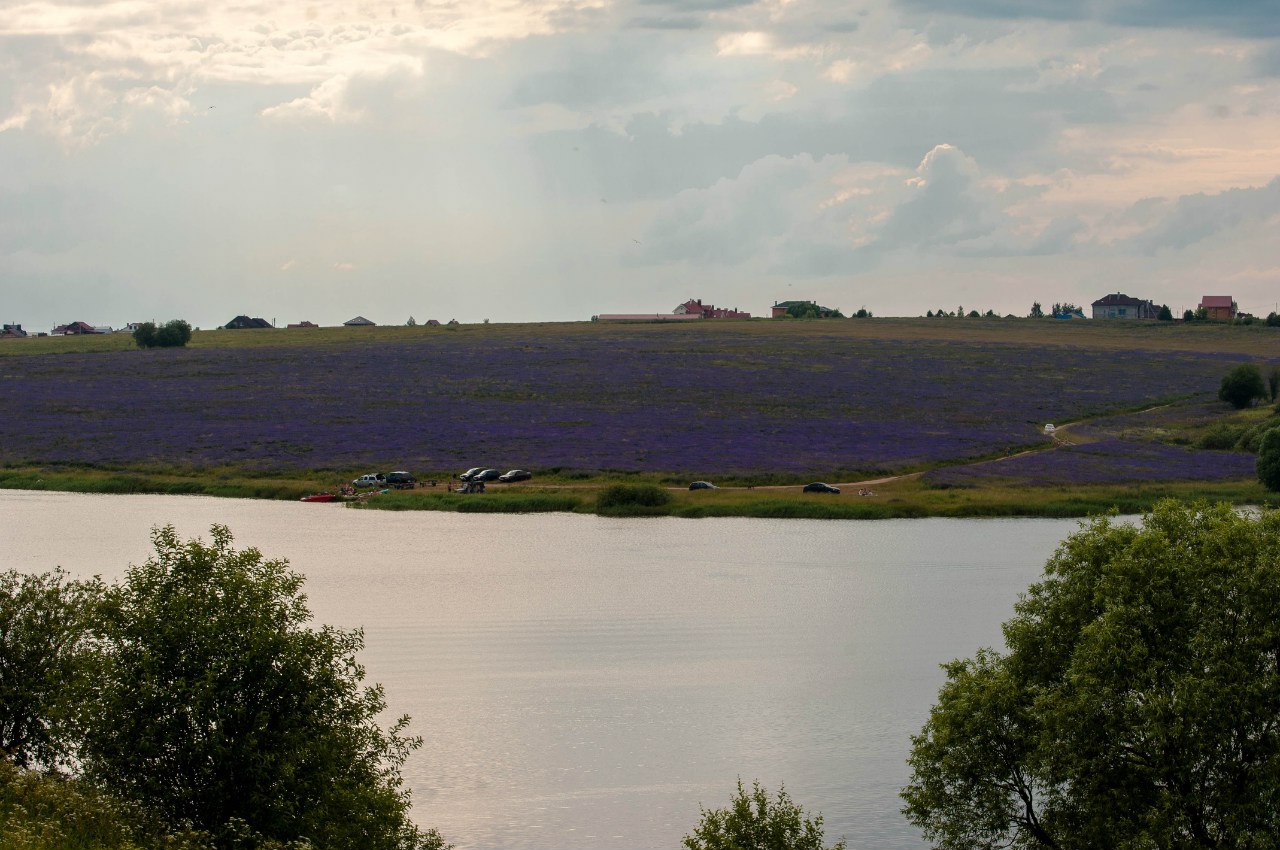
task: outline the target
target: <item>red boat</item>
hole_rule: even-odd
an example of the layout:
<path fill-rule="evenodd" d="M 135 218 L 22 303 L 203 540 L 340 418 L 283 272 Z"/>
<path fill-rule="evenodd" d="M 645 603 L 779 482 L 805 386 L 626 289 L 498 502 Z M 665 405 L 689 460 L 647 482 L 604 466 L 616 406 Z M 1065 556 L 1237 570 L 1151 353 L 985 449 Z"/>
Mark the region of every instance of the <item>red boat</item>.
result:
<path fill-rule="evenodd" d="M 331 493 L 319 493 L 316 494 L 305 496 L 301 498 L 301 502 L 331 502 L 338 501 L 339 497 L 338 495 Z"/>

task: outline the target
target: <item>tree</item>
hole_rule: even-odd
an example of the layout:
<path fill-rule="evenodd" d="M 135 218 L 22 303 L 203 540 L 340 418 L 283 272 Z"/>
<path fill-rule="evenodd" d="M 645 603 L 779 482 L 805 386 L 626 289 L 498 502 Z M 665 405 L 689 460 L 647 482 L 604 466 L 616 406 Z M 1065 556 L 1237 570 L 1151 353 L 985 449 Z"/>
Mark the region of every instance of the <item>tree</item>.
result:
<path fill-rule="evenodd" d="M 151 322 L 145 322 L 138 325 L 131 334 L 138 348 L 150 348 L 155 346 L 155 337 L 157 329 L 156 325 Z"/>
<path fill-rule="evenodd" d="M 156 347 L 184 347 L 192 336 L 192 328 L 185 320 L 175 319 L 168 322 L 156 331 L 155 341 Z"/>
<path fill-rule="evenodd" d="M 1044 313 L 1040 302 L 1036 301 L 1033 304 L 1029 314 L 1029 318 L 1038 319 L 1044 317 Z"/>
<path fill-rule="evenodd" d="M 1280 491 L 1280 428 L 1274 428 L 1264 433 L 1259 446 L 1256 467 L 1258 478 L 1269 491 Z"/>
<path fill-rule="evenodd" d="M 362 847 L 377 850 L 441 847 L 435 831 L 421 832 L 408 818 L 409 794 L 401 788 L 400 766 L 422 739 L 406 736 L 407 716 L 384 730 L 377 721 L 386 704 L 381 686 L 363 687 L 363 670 L 354 658 L 363 645 L 362 632 L 312 627 L 300 577 L 282 560 L 265 560 L 256 549 L 234 550 L 228 529 L 214 525 L 211 545 L 180 541 L 171 526 L 153 531 L 154 554 L 144 565 L 131 567 L 122 584 L 108 591 L 99 625 L 102 650 L 99 692 L 82 750 L 86 775 L 118 795 L 141 804 L 173 822 L 187 822 L 224 838 L 249 830 L 260 838 L 287 842 L 305 840 L 320 848 Z"/>
<path fill-rule="evenodd" d="M 1267 387 L 1263 380 L 1260 369 L 1255 364 L 1241 364 L 1230 371 L 1222 380 L 1218 394 L 1219 399 L 1230 404 L 1238 410 L 1251 406 L 1255 399 L 1267 399 Z"/>
<path fill-rule="evenodd" d="M 1196 320 L 1196 316 L 1195 312 L 1189 309 L 1185 309 L 1183 315 L 1183 322 L 1191 322 Z"/>
<path fill-rule="evenodd" d="M 1272 401 L 1277 401 L 1280 394 L 1280 366 L 1272 366 L 1268 374 L 1267 380 L 1268 390 Z"/>
<path fill-rule="evenodd" d="M 12 570 L 0 573 L 0 752 L 19 767 L 54 767 L 65 764 L 75 748 L 76 715 L 86 696 L 89 670 L 92 666 L 90 651 L 90 624 L 104 589 L 100 580 L 76 581 L 60 570 L 28 576 Z"/>
<path fill-rule="evenodd" d="M 1173 321 L 1173 315 L 1171 310 L 1167 304 L 1163 304 L 1158 312 L 1157 319 L 1160 321 Z"/>
<path fill-rule="evenodd" d="M 748 796 L 740 778 L 737 783 L 737 791 L 727 809 L 702 810 L 702 819 L 692 835 L 686 835 L 682 842 L 686 850 L 845 850 L 846 844 L 843 839 L 828 848 L 824 848 L 823 818 L 820 814 L 809 819 L 801 807 L 792 801 L 784 788 L 780 788 L 775 799 L 771 800 L 767 791 L 757 781 L 753 782 L 753 791 Z"/>
<path fill-rule="evenodd" d="M 1169 500 L 1159 503 L 1139 527 L 1100 517 L 1066 539 L 1003 627 L 1007 654 L 981 649 L 974 658 L 946 664 L 947 680 L 921 734 L 913 738 L 911 783 L 903 790 L 904 813 L 938 848 L 1157 848 L 1271 848 L 1280 829 L 1280 671 L 1274 659 L 1280 641 L 1280 511 L 1243 515 L 1228 505 L 1182 504 Z"/>
<path fill-rule="evenodd" d="M 134 331 L 132 335 L 136 344 L 140 348 L 167 347 L 184 347 L 192 336 L 192 328 L 186 321 L 179 319 L 174 319 L 159 327 L 150 322 L 141 323 Z"/>
<path fill-rule="evenodd" d="M 1266 318 L 1265 323 L 1267 327 L 1280 327 L 1280 314 L 1271 311 Z"/>

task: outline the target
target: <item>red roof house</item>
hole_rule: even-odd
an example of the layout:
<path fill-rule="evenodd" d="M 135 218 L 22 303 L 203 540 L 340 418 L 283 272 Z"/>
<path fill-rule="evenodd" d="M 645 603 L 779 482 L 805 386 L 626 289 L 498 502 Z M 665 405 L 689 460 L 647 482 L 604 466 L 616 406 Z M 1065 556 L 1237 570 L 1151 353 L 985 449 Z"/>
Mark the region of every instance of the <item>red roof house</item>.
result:
<path fill-rule="evenodd" d="M 1230 295 L 1221 296 L 1205 295 L 1201 300 L 1199 307 L 1204 310 L 1208 319 L 1229 321 L 1235 318 L 1237 311 L 1237 304 Z"/>

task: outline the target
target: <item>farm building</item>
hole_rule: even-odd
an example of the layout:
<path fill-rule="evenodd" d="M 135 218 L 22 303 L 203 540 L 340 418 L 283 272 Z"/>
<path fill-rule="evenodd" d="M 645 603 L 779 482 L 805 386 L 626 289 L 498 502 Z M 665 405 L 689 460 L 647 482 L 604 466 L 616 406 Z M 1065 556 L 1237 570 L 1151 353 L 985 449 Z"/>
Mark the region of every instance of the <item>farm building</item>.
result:
<path fill-rule="evenodd" d="M 371 327 L 377 324 L 362 316 L 357 316 L 343 323 L 346 327 Z"/>

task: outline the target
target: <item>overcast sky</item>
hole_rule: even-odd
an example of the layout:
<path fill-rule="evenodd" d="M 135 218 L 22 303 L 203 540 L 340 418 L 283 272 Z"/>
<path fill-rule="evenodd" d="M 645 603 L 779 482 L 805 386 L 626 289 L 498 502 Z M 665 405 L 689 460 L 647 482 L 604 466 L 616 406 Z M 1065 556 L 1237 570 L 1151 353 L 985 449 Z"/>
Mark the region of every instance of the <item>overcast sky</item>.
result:
<path fill-rule="evenodd" d="M 209 328 L 242 313 L 285 322 L 339 323 L 360 313 L 376 322 L 580 320 L 600 312 L 666 312 L 688 297 L 766 315 L 774 300 L 811 299 L 843 309 L 907 316 L 957 306 L 1024 315 L 1033 300 L 1089 302 L 1115 290 L 1184 309 L 1206 294 L 1233 294 L 1243 309 L 1266 315 L 1280 298 L 1280 0 L 760 0 L 406 0 L 302 0 L 292 4 L 202 0 L 0 0 L 0 318 L 39 331 L 72 319 L 107 325 L 179 317 Z"/>

